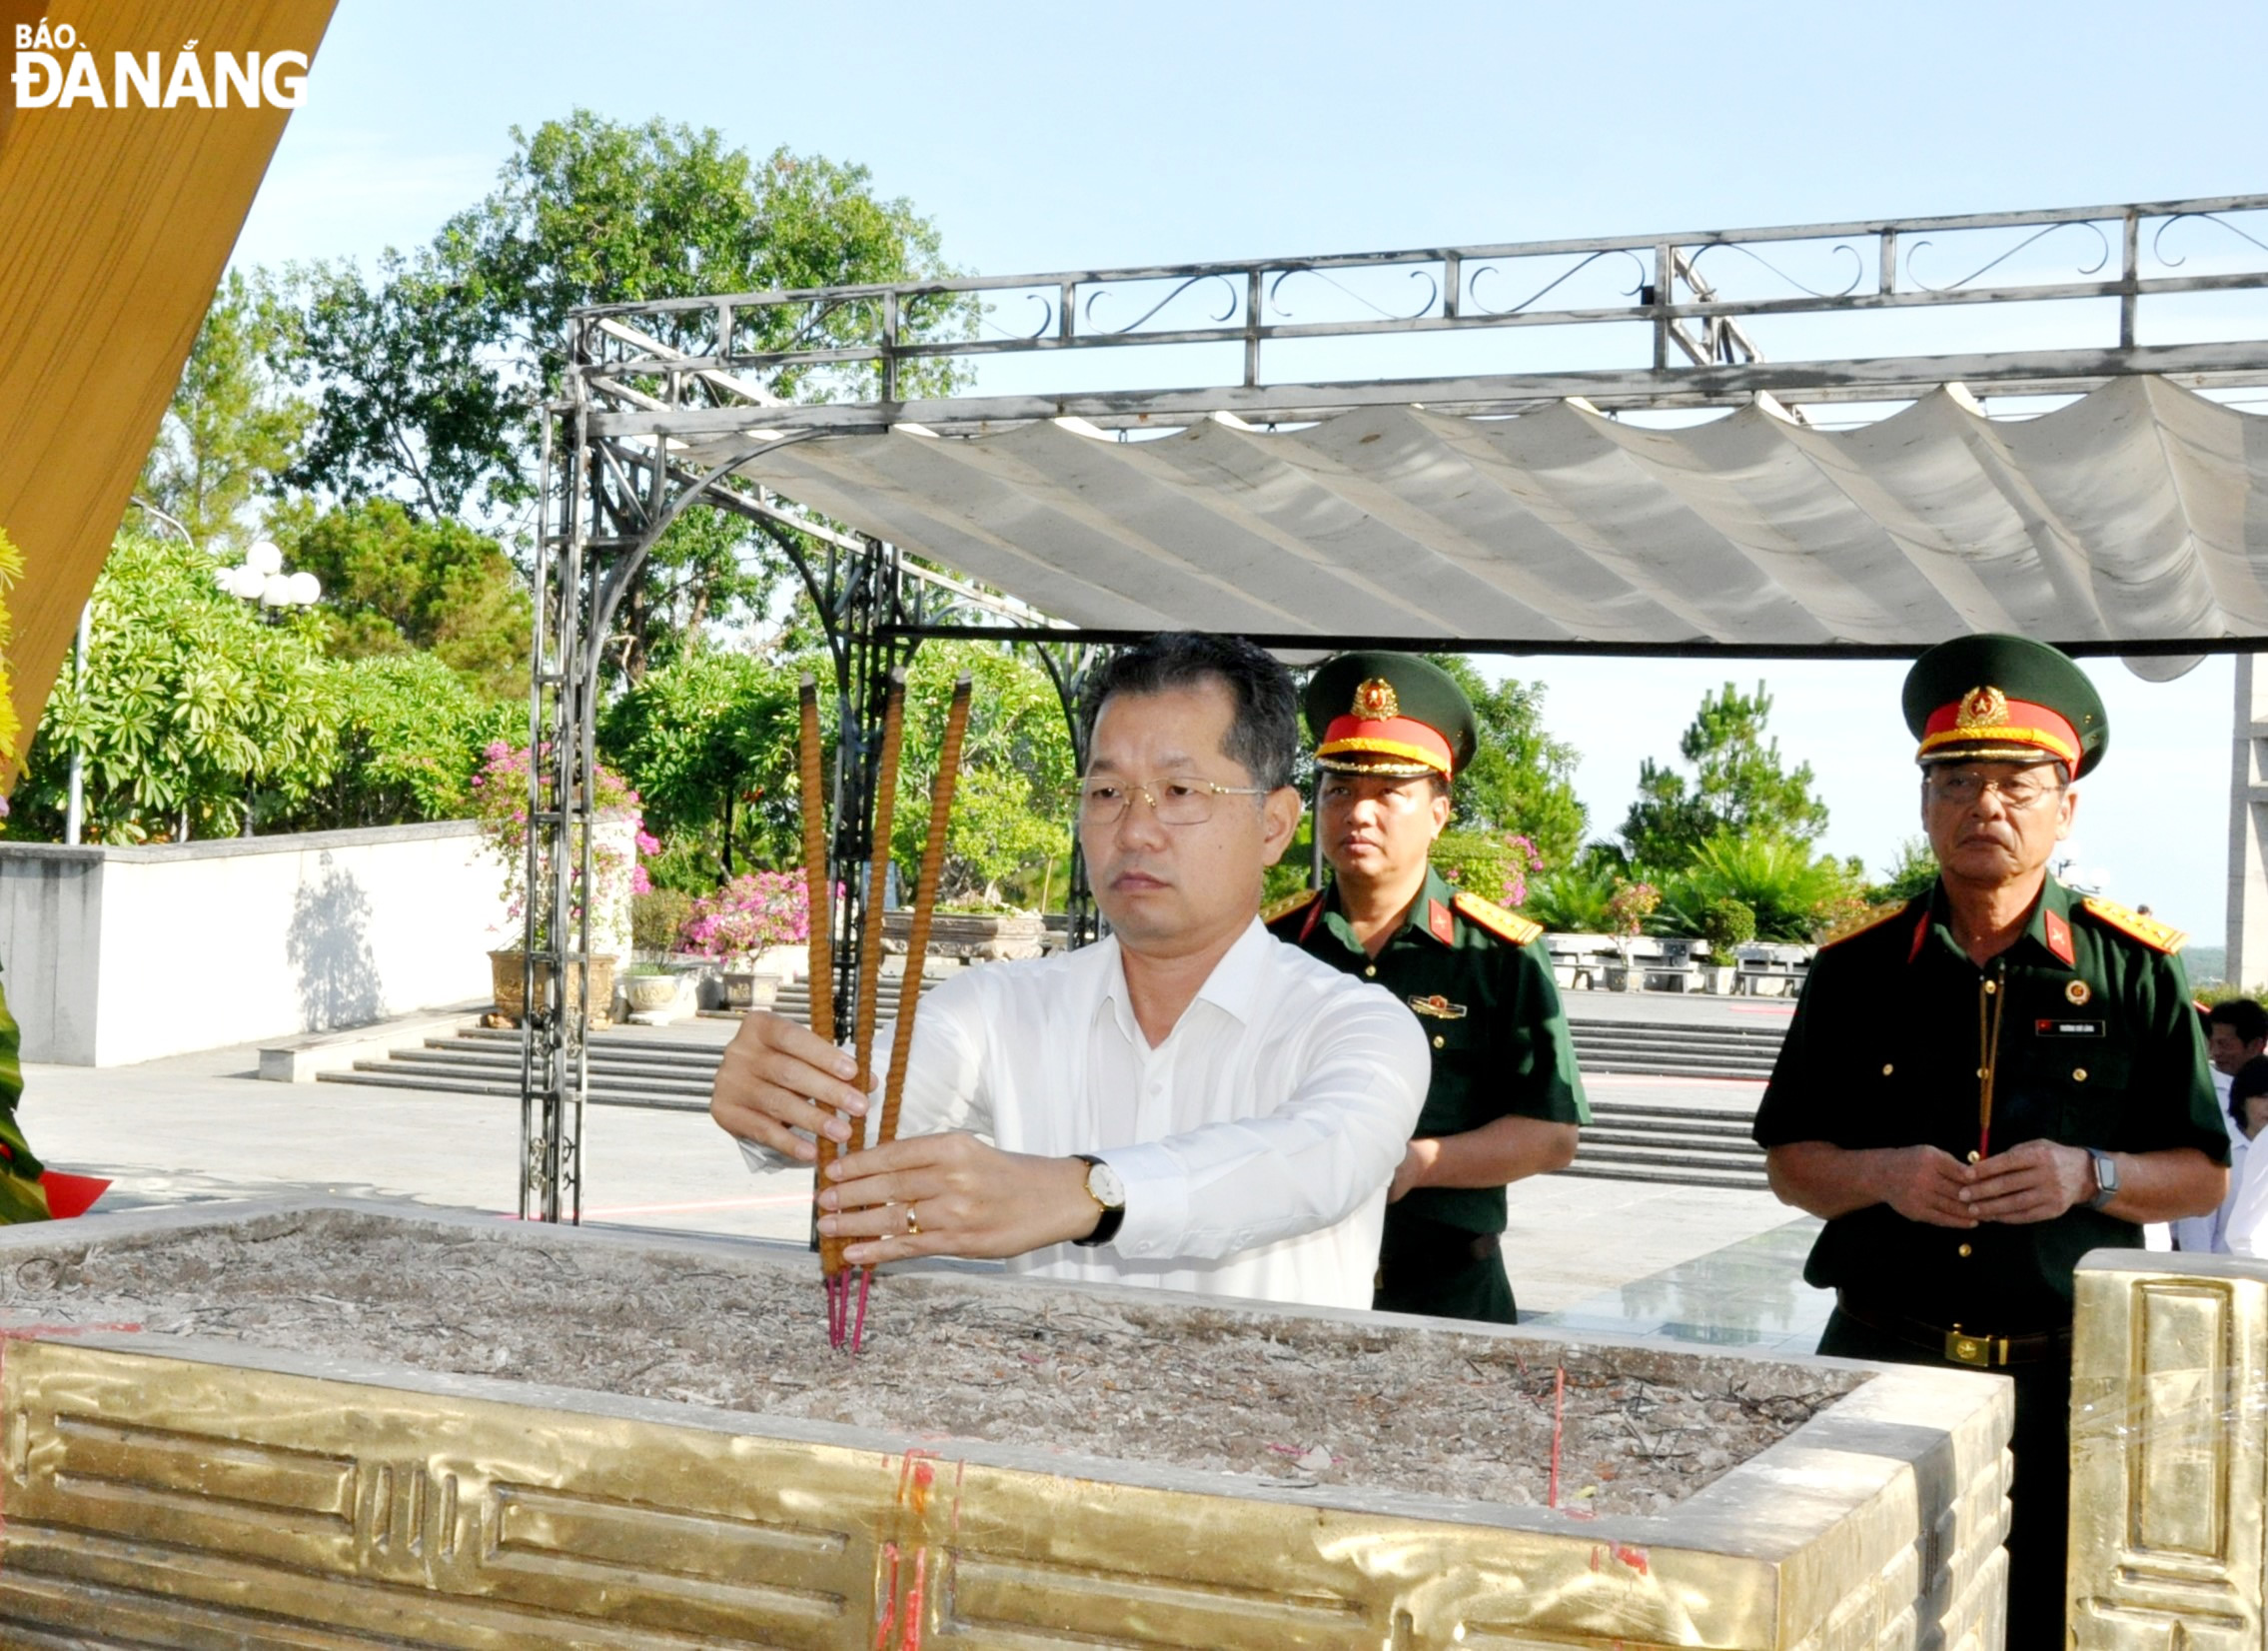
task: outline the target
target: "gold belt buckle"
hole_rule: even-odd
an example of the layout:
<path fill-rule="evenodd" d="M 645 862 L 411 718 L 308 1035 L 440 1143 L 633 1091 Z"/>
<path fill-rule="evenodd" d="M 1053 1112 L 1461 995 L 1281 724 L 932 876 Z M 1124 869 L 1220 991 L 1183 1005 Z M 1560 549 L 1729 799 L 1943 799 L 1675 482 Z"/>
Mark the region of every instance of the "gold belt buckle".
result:
<path fill-rule="evenodd" d="M 1947 1361 L 1979 1368 L 1991 1368 L 1996 1362 L 2005 1365 L 2008 1361 L 2008 1344 L 2006 1338 L 1994 1338 L 1965 1334 L 1957 1324 L 1944 1337 L 1943 1356 Z"/>

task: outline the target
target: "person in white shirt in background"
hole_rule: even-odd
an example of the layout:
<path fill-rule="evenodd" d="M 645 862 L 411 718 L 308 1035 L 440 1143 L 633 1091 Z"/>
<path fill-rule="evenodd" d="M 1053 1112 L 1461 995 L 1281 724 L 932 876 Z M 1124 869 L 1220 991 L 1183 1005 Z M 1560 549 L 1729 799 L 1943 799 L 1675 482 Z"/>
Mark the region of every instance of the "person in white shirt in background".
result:
<path fill-rule="evenodd" d="M 2268 1008 L 2251 999 L 2238 996 L 2205 1010 L 2208 1054 L 2212 1079 L 2223 1106 L 2232 1144 L 2228 1191 L 2220 1207 L 2208 1214 L 2172 1222 L 2172 1247 L 2188 1253 L 2231 1253 L 2226 1231 L 2244 1184 L 2242 1169 L 2248 1142 L 2239 1110 L 2230 1103 L 2233 1078 L 2250 1062 L 2268 1054 Z"/>
<path fill-rule="evenodd" d="M 1369 1306 L 1387 1192 L 1428 1090 L 1431 1056 L 1416 1018 L 1382 988 L 1347 975 L 1270 936 L 1258 918 L 1263 874 L 1291 842 L 1302 809 L 1290 777 L 1298 739 L 1294 688 L 1281 663 L 1242 639 L 1165 633 L 1117 656 L 1103 669 L 1077 803 L 1078 831 L 1109 938 L 1055 958 L 978 966 L 949 977 L 920 1002 L 897 1140 L 837 1157 L 818 1196 L 821 1233 L 846 1237 L 852 1266 L 931 1255 L 1005 1258 L 1026 1273 L 1312 1304 Z M 710 1112 L 758 1167 L 815 1159 L 814 1131 L 850 1143 L 849 1117 L 875 1121 L 849 1054 L 781 1016 L 750 1014 L 724 1054 Z"/>
<path fill-rule="evenodd" d="M 2235 1076 L 2231 1085 L 2230 1114 L 2239 1132 L 2233 1151 L 2230 1175 L 2233 1189 L 2223 1212 L 2225 1216 L 2221 1233 L 2223 1252 L 2255 1258 L 2268 1257 L 2268 1149 L 2255 1154 L 2249 1150 L 2268 1121 L 2268 1058 L 2255 1056 Z"/>

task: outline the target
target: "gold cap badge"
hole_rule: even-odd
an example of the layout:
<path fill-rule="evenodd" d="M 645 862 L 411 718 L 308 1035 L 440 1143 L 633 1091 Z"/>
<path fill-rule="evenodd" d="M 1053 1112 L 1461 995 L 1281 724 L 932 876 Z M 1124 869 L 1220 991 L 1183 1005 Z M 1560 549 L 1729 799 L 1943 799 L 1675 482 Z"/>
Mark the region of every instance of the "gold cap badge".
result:
<path fill-rule="evenodd" d="M 1996 728 L 2007 724 L 2008 703 L 2002 691 L 1995 687 L 1979 687 L 1972 690 L 1960 701 L 1956 715 L 1956 725 L 1959 729 Z"/>
<path fill-rule="evenodd" d="M 1392 684 L 1382 678 L 1365 679 L 1356 689 L 1351 710 L 1354 715 L 1367 721 L 1384 721 L 1396 719 L 1400 716 L 1398 697 Z"/>

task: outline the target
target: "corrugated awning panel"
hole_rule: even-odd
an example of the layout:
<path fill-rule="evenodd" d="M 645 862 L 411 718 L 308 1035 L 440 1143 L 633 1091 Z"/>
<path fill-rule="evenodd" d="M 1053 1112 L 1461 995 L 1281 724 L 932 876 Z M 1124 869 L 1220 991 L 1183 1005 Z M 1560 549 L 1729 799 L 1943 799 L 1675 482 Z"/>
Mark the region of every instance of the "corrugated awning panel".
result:
<path fill-rule="evenodd" d="M 2103 642 L 2268 636 L 2268 425 L 2158 380 L 2132 377 L 2031 422 L 1988 421 L 1959 390 L 1940 390 L 1893 417 L 1849 432 L 1816 431 L 1760 406 L 1687 430 L 1641 429 L 1570 403 L 1514 419 L 1474 419 L 1411 408 L 1369 409 L 1299 430 L 1264 432 L 1221 416 L 1154 440 L 1120 441 L 1067 421 L 961 440 L 911 432 L 820 438 L 755 457 L 742 472 L 813 509 L 1006 591 L 1054 617 L 1099 630 L 1174 626 L 1269 633 L 1531 642 L 1916 645 L 1981 628 Z"/>

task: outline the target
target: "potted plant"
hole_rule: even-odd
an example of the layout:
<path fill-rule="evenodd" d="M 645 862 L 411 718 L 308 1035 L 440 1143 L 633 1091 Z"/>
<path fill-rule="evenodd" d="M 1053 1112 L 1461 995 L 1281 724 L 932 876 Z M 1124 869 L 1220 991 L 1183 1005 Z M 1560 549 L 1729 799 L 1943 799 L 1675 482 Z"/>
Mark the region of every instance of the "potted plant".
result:
<path fill-rule="evenodd" d="M 620 971 L 622 992 L 627 1009 L 633 1013 L 653 1013 L 669 1009 L 675 1001 L 680 987 L 681 971 L 656 963 L 632 963 Z"/>
<path fill-rule="evenodd" d="M 1662 894 L 1653 882 L 1618 878 L 1614 892 L 1607 902 L 1606 912 L 1608 931 L 1617 937 L 1619 963 L 1609 965 L 1606 971 L 1608 989 L 1619 991 L 1636 989 L 1639 977 L 1631 956 L 1629 941 L 1643 932 L 1645 921 L 1662 903 Z"/>
<path fill-rule="evenodd" d="M 766 952 L 805 943 L 809 930 L 808 896 L 802 870 L 743 872 L 711 894 L 696 899 L 679 933 L 680 948 L 708 959 L 719 967 L 725 1008 L 745 1008 L 770 1003 L 786 966 L 767 966 Z"/>
<path fill-rule="evenodd" d="M 1701 936 L 1709 945 L 1709 961 L 1703 966 L 1704 988 L 1713 994 L 1730 995 L 1736 978 L 1737 964 L 1734 948 L 1754 938 L 1756 923 L 1754 909 L 1743 901 L 1732 898 L 1719 898 L 1708 903 L 1701 912 L 1699 924 Z"/>
<path fill-rule="evenodd" d="M 567 940 L 569 966 L 565 995 L 570 1002 L 582 997 L 589 1021 L 603 1020 L 611 1004 L 615 963 L 630 946 L 630 898 L 650 887 L 639 856 L 658 850 L 658 842 L 643 830 L 638 795 L 602 764 L 595 770 L 595 824 L 589 837 L 589 886 L 585 887 L 581 863 L 583 844 L 579 830 L 565 845 L 572 863 Z M 528 880 L 530 750 L 498 741 L 487 748 L 482 769 L 474 778 L 475 812 L 487 847 L 503 864 L 511 943 L 490 952 L 499 1015 L 515 1023 L 525 1018 L 526 942 L 531 909 L 537 946 L 550 948 L 550 902 L 539 898 L 531 908 Z M 534 987 L 540 999 L 549 990 L 549 964 L 539 957 Z M 589 932 L 588 954 L 571 949 L 580 939 L 586 909 Z M 547 866 L 538 865 L 539 880 L 549 875 Z"/>

